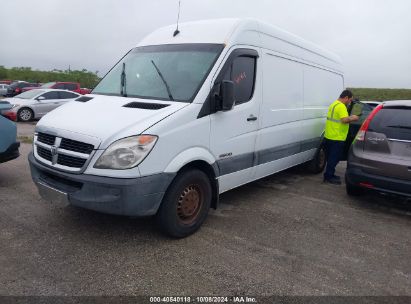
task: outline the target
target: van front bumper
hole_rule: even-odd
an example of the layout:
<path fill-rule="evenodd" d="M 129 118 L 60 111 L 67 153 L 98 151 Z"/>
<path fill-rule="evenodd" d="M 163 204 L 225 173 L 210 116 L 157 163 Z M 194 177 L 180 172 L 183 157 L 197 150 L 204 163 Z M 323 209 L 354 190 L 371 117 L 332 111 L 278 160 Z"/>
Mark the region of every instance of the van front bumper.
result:
<path fill-rule="evenodd" d="M 6 151 L 0 153 L 0 163 L 1 163 L 12 160 L 20 156 L 19 151 L 20 143 L 18 142 L 11 144 Z"/>
<path fill-rule="evenodd" d="M 139 178 L 126 179 L 97 176 L 81 174 L 80 175 L 62 172 L 45 166 L 36 160 L 32 152 L 28 158 L 30 166 L 32 178 L 38 189 L 40 194 L 45 200 L 57 203 L 64 203 L 79 207 L 104 213 L 129 216 L 147 216 L 154 215 L 157 211 L 161 203 L 165 192 L 175 175 L 163 173 Z"/>

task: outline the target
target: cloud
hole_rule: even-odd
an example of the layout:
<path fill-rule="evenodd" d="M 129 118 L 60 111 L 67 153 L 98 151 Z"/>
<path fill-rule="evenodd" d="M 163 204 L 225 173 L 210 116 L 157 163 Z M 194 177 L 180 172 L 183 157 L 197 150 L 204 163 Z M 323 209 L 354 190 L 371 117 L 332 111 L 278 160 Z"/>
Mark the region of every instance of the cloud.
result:
<path fill-rule="evenodd" d="M 231 17 L 252 17 L 276 25 L 339 54 L 344 60 L 347 85 L 357 87 L 374 87 L 411 88 L 411 36 L 408 32 L 411 28 L 411 20 L 407 15 L 411 8 L 411 1 L 401 0 L 389 2 L 382 0 L 348 0 L 344 1 L 330 0 L 204 0 L 182 0 L 181 21 Z M 111 66 L 146 35 L 157 28 L 166 25 L 175 23 L 177 16 L 178 0 L 155 0 L 151 1 L 133 0 L 73 0 L 68 2 L 61 0 L 14 0 L 4 1 L 0 12 L 1 28 L 0 65 L 11 66 L 28 66 L 39 69 L 65 69 L 70 65 L 72 69 L 86 69 L 104 74 Z"/>

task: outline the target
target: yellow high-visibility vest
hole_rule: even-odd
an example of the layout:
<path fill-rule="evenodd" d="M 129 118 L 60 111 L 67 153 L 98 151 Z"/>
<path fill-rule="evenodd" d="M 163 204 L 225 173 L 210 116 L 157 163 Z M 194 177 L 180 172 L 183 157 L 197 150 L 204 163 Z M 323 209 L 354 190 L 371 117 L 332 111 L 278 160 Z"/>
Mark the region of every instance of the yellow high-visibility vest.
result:
<path fill-rule="evenodd" d="M 346 106 L 338 100 L 335 100 L 330 106 L 328 110 L 327 119 L 325 129 L 325 138 L 332 140 L 339 141 L 345 141 L 347 137 L 349 128 L 349 124 L 341 123 L 341 119 L 349 116 Z"/>

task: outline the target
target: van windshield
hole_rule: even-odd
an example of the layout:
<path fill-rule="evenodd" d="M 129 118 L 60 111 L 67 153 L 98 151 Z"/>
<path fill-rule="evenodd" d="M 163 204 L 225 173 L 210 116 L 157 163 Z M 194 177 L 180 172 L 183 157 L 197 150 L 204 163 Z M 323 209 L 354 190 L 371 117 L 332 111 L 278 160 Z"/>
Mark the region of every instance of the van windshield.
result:
<path fill-rule="evenodd" d="M 133 97 L 147 99 L 170 100 L 184 102 L 191 102 L 205 80 L 225 45 L 215 44 L 180 44 L 178 45 L 163 45 L 138 47 L 129 52 L 101 81 L 91 93 L 96 94 Z"/>

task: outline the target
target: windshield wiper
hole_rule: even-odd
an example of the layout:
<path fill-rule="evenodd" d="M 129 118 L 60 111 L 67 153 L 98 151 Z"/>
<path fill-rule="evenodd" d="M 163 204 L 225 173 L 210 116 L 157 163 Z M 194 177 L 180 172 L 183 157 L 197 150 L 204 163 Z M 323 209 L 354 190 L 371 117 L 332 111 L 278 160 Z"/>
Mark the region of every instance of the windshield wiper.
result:
<path fill-rule="evenodd" d="M 390 125 L 392 126 L 388 126 L 386 127 L 394 128 L 407 129 L 411 129 L 411 126 L 407 126 L 395 125 Z"/>
<path fill-rule="evenodd" d="M 167 90 L 168 94 L 169 97 L 171 101 L 174 101 L 174 99 L 171 93 L 171 92 L 170 88 L 162 74 L 158 67 L 156 65 L 154 61 L 152 59 L 151 61 L 156 70 L 163 82 Z"/>
<path fill-rule="evenodd" d="M 126 81 L 125 66 L 126 66 L 124 62 L 123 63 L 123 64 L 121 76 L 121 96 L 126 97 L 127 97 L 126 86 Z"/>

